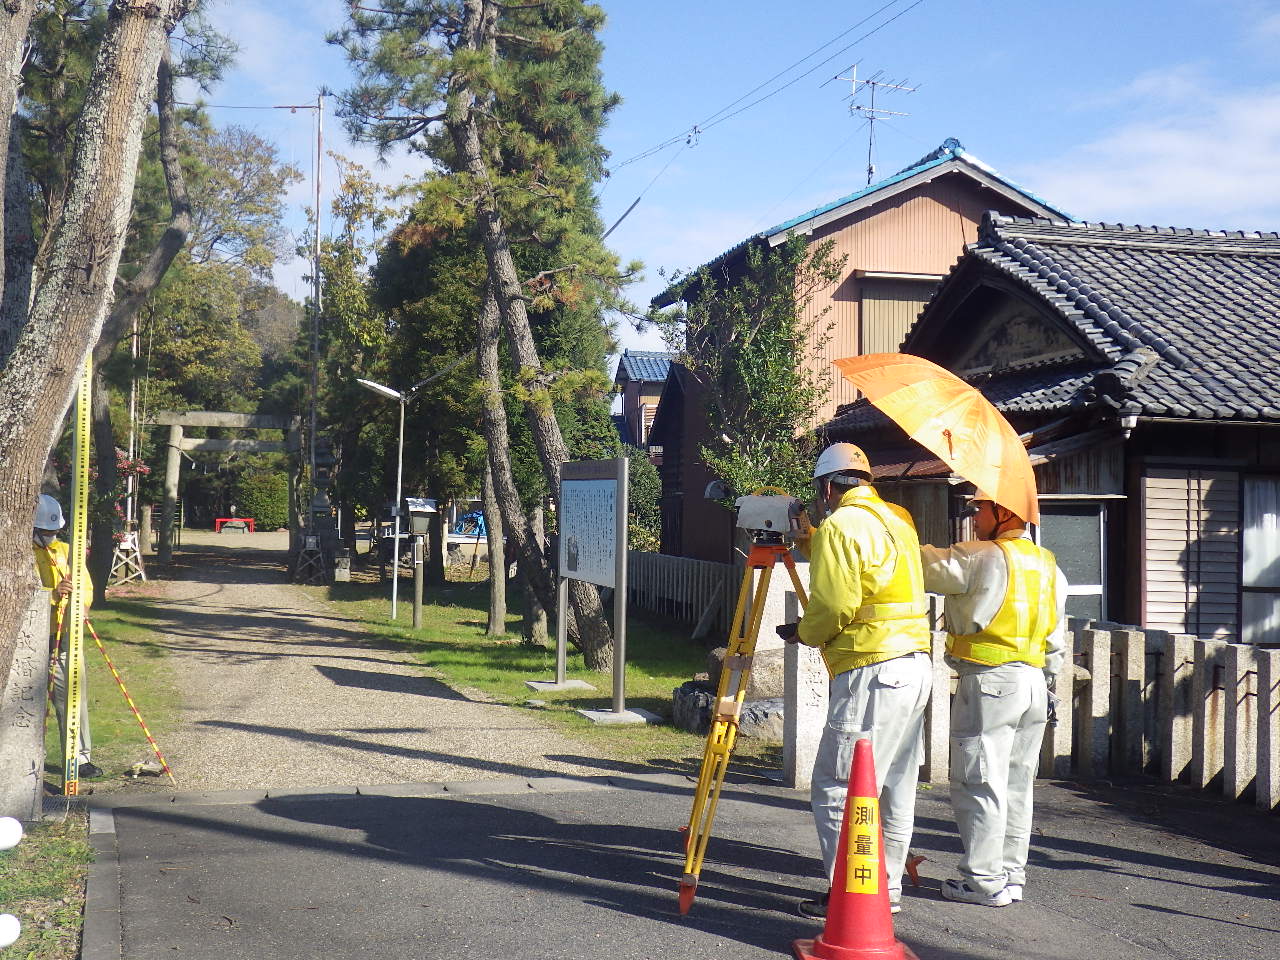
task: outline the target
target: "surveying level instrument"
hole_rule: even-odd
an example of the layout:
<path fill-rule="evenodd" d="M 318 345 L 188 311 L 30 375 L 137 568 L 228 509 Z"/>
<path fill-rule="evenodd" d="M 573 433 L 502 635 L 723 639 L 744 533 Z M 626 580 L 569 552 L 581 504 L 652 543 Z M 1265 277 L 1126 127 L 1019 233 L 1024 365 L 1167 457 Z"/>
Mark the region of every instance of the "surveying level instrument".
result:
<path fill-rule="evenodd" d="M 779 560 L 785 565 L 802 609 L 807 603 L 807 593 L 797 574 L 790 547 L 796 539 L 806 537 L 810 529 L 802 502 L 773 487 L 737 499 L 737 527 L 750 531 L 752 537 L 716 695 L 701 768 L 685 840 L 686 861 L 679 887 L 679 913 L 686 914 L 692 905 L 718 801 L 736 739 L 740 714 L 749 680 L 773 568 Z"/>
<path fill-rule="evenodd" d="M 79 784 L 78 776 L 81 703 L 82 697 L 85 591 L 87 585 L 86 568 L 90 425 L 90 399 L 92 379 L 92 357 L 90 352 L 85 358 L 76 398 L 74 436 L 72 515 L 68 562 L 72 587 L 67 604 L 68 623 L 66 685 L 67 697 L 65 735 L 63 746 L 64 768 L 64 796 L 77 796 Z"/>

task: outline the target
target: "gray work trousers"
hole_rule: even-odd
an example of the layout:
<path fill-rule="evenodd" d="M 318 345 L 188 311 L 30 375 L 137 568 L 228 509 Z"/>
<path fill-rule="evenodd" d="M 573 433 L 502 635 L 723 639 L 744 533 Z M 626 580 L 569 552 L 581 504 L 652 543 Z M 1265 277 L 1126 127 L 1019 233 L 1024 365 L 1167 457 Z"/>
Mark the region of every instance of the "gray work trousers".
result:
<path fill-rule="evenodd" d="M 65 630 L 63 642 L 58 656 L 52 664 L 55 709 L 59 728 L 59 750 L 61 751 L 66 740 L 67 678 L 68 654 Z M 86 672 L 83 666 L 83 655 L 80 674 L 80 692 L 79 763 L 85 763 L 91 759 L 91 737 L 87 701 Z"/>
<path fill-rule="evenodd" d="M 929 656 L 919 652 L 848 671 L 831 678 L 828 718 L 819 745 L 811 782 L 811 804 L 827 878 L 832 878 L 837 853 L 854 748 L 858 739 L 871 739 L 879 801 L 890 900 L 897 900 L 901 895 L 902 877 L 913 828 L 919 767 L 923 761 L 923 715 L 930 693 L 933 672 Z"/>
<path fill-rule="evenodd" d="M 972 887 L 988 895 L 996 894 L 1007 884 L 1024 884 L 1033 808 L 1032 793 L 1047 716 L 1047 688 L 1041 669 L 1022 662 L 961 671 L 951 713 L 951 802 L 964 849 L 958 872 Z"/>

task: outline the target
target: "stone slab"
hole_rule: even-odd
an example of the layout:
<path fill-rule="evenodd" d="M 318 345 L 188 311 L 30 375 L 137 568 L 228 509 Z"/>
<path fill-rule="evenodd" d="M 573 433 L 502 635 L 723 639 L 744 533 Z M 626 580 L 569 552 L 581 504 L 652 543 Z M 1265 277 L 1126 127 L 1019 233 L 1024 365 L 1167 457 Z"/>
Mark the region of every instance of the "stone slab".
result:
<path fill-rule="evenodd" d="M 796 789 L 807 789 L 810 783 L 822 730 L 825 725 L 828 705 L 829 675 L 821 654 L 817 649 L 796 643 L 785 645 L 784 654 L 783 778 L 783 782 Z M 798 600 L 794 593 L 788 593 L 787 622 L 795 622 L 799 619 Z"/>
<path fill-rule="evenodd" d="M 541 692 L 549 692 L 565 690 L 575 690 L 582 689 L 593 690 L 598 689 L 585 681 L 571 678 L 560 684 L 555 681 L 529 680 L 525 681 L 526 686 L 533 690 Z"/>
<path fill-rule="evenodd" d="M 532 789 L 527 778 L 504 778 L 496 780 L 461 781 L 451 781 L 443 784 L 444 790 L 446 794 L 462 796 L 480 796 L 518 794 L 527 792 Z"/>
<path fill-rule="evenodd" d="M 405 798 L 438 796 L 445 793 L 445 787 L 443 783 L 413 783 L 370 785 L 360 785 L 356 791 L 359 796 Z"/>
<path fill-rule="evenodd" d="M 610 710 L 578 710 L 577 712 L 594 723 L 603 724 L 662 724 L 662 718 L 655 714 L 642 708 L 633 708 L 620 712 Z"/>

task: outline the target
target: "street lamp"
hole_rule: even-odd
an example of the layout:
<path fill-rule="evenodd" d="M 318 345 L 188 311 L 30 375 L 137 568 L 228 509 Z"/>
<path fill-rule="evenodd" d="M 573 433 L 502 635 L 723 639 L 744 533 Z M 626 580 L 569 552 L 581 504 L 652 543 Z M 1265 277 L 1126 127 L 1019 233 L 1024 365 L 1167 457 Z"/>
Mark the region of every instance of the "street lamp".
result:
<path fill-rule="evenodd" d="M 356 378 L 357 383 L 378 395 L 397 401 L 400 407 L 395 510 L 394 540 L 392 570 L 393 574 L 392 581 L 391 618 L 394 622 L 397 618 L 397 610 L 401 529 L 402 480 L 405 411 L 407 403 L 419 389 L 461 365 L 470 355 L 466 354 L 436 373 L 418 382 L 403 392 L 363 378 Z"/>

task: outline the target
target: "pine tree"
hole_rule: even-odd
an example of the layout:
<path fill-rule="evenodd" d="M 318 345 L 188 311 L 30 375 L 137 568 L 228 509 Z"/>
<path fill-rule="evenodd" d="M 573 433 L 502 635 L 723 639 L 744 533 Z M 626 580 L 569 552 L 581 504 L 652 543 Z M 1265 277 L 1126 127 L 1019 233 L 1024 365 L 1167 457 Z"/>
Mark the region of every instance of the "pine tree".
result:
<path fill-rule="evenodd" d="M 601 174 L 604 152 L 598 134 L 616 99 L 605 91 L 599 75 L 601 9 L 577 0 L 506 4 L 485 0 L 393 0 L 375 9 L 353 5 L 350 25 L 333 39 L 344 45 L 360 79 L 343 101 L 351 133 L 386 148 L 401 141 L 430 157 L 440 171 L 421 185 L 422 204 L 440 229 L 473 227 L 486 261 L 487 277 L 478 323 L 478 365 L 485 394 L 482 419 L 497 498 L 511 538 L 542 604 L 552 606 L 551 576 L 542 545 L 523 512 L 511 468 L 497 349 L 504 335 L 548 489 L 554 489 L 560 464 L 571 456 L 556 413 L 556 393 L 588 387 L 603 371 L 546 365 L 535 336 L 530 309 L 551 304 L 586 304 L 597 319 L 615 300 L 625 276 L 602 243 L 590 186 Z M 612 661 L 612 638 L 594 587 L 571 580 L 577 639 L 589 667 L 608 670 Z M 517 249 L 540 250 L 546 264 L 531 276 L 520 271 Z"/>

